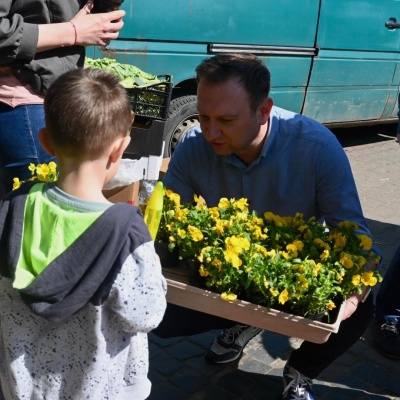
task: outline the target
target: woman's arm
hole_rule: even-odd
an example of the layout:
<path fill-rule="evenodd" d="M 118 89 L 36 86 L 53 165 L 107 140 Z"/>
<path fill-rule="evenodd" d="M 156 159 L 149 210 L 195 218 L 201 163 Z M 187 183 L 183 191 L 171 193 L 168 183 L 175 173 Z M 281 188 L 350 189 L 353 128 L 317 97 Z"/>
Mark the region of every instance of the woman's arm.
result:
<path fill-rule="evenodd" d="M 126 13 L 121 10 L 113 11 L 108 13 L 90 14 L 90 11 L 93 6 L 93 2 L 89 0 L 86 4 L 75 16 L 71 16 L 72 20 L 59 23 L 37 24 L 25 21 L 24 16 L 19 13 L 11 14 L 12 4 L 12 0 L 0 0 L 0 65 L 12 64 L 15 60 L 31 61 L 37 53 L 61 47 L 77 45 L 86 46 L 92 45 L 105 46 L 112 40 L 117 38 L 120 30 L 123 25 L 122 18 Z"/>
<path fill-rule="evenodd" d="M 85 46 L 93 45 L 106 46 L 110 41 L 117 38 L 120 30 L 123 26 L 122 18 L 125 14 L 124 10 L 120 10 L 99 14 L 89 14 L 87 8 L 83 7 L 71 21 L 53 24 L 43 24 L 38 26 L 39 30 L 38 42 L 36 52 L 44 51 L 59 47 L 78 45 Z"/>

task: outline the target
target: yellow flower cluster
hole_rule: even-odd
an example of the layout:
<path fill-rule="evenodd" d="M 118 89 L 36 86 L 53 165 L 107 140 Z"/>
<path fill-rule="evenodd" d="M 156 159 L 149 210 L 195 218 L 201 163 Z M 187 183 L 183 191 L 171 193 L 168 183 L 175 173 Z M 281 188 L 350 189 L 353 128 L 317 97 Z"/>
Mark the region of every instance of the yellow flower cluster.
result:
<path fill-rule="evenodd" d="M 306 222 L 300 212 L 294 216 L 280 216 L 268 211 L 260 216 L 248 210 L 247 199 L 221 199 L 217 207 L 209 208 L 196 196 L 193 203 L 181 204 L 179 195 L 166 189 L 163 213 L 157 240 L 167 242 L 170 250 L 178 249 L 181 258 L 186 258 L 198 261 L 199 271 L 209 289 L 221 293 L 221 297 L 226 300 L 237 298 L 272 308 L 276 308 L 302 315 L 315 314 L 326 314 L 342 301 L 354 293 L 360 293 L 365 286 L 373 286 L 382 279 L 378 271 L 367 270 L 367 263 L 378 263 L 379 261 L 372 251 L 372 241 L 370 237 L 357 233 L 358 225 L 348 221 L 341 222 L 338 227 L 328 227 L 311 218 Z"/>
<path fill-rule="evenodd" d="M 57 166 L 55 162 L 51 162 L 48 164 L 40 164 L 36 165 L 31 163 L 28 168 L 31 172 L 32 177 L 28 180 L 30 181 L 53 182 L 57 181 L 58 174 L 57 170 Z M 13 190 L 17 189 L 26 181 L 21 181 L 17 176 L 13 180 Z"/>

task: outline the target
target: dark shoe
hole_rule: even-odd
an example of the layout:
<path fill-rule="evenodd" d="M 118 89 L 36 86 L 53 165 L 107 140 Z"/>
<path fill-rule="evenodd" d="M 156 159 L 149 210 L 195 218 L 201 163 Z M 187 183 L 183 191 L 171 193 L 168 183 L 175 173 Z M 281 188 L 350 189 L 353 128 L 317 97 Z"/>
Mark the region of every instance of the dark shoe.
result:
<path fill-rule="evenodd" d="M 312 380 L 306 377 L 296 370 L 287 364 L 284 369 L 283 374 L 284 389 L 282 397 L 285 400 L 316 400 L 312 394 L 311 390 L 312 384 Z"/>
<path fill-rule="evenodd" d="M 214 340 L 210 348 L 205 355 L 207 359 L 215 363 L 226 363 L 231 362 L 239 358 L 242 353 L 245 346 L 250 340 L 262 331 L 262 329 L 253 327 L 246 325 L 236 325 L 231 328 L 226 329 L 216 338 Z"/>
<path fill-rule="evenodd" d="M 400 359 L 400 336 L 399 331 L 400 327 L 400 323 L 394 324 L 386 322 L 381 322 L 377 321 L 374 328 L 374 335 L 373 340 L 376 347 L 380 353 L 386 357 L 396 359 Z"/>

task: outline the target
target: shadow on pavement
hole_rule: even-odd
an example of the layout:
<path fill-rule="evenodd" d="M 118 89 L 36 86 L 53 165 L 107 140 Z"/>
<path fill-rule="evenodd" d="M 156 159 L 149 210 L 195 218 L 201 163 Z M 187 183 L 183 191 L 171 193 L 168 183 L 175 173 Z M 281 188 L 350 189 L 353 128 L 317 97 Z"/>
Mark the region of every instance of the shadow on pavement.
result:
<path fill-rule="evenodd" d="M 385 124 L 381 125 L 377 125 L 360 127 L 346 128 L 340 128 L 330 129 L 336 136 L 339 141 L 343 147 L 349 147 L 381 142 L 386 141 L 393 140 L 396 138 L 396 134 L 397 124 Z"/>

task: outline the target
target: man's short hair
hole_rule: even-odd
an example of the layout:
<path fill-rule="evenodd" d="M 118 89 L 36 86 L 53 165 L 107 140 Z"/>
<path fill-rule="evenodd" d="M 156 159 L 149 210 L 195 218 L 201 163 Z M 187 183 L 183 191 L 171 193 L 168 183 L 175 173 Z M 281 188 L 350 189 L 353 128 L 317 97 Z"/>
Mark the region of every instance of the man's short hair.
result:
<path fill-rule="evenodd" d="M 251 109 L 255 110 L 269 95 L 270 89 L 270 73 L 268 69 L 259 58 L 252 54 L 234 54 L 222 53 L 206 59 L 196 68 L 196 78 L 198 83 L 203 80 L 210 84 L 219 84 L 224 83 L 235 77 L 243 86 L 249 96 Z"/>
<path fill-rule="evenodd" d="M 90 68 L 79 68 L 61 75 L 51 86 L 46 94 L 44 102 L 46 125 L 50 136 L 56 149 L 66 155 L 86 159 L 94 159 L 102 155 L 109 145 L 119 137 L 127 135 L 131 131 L 132 121 L 132 111 L 128 95 L 124 87 L 119 84 L 119 78 L 115 75 L 102 70 Z"/>

